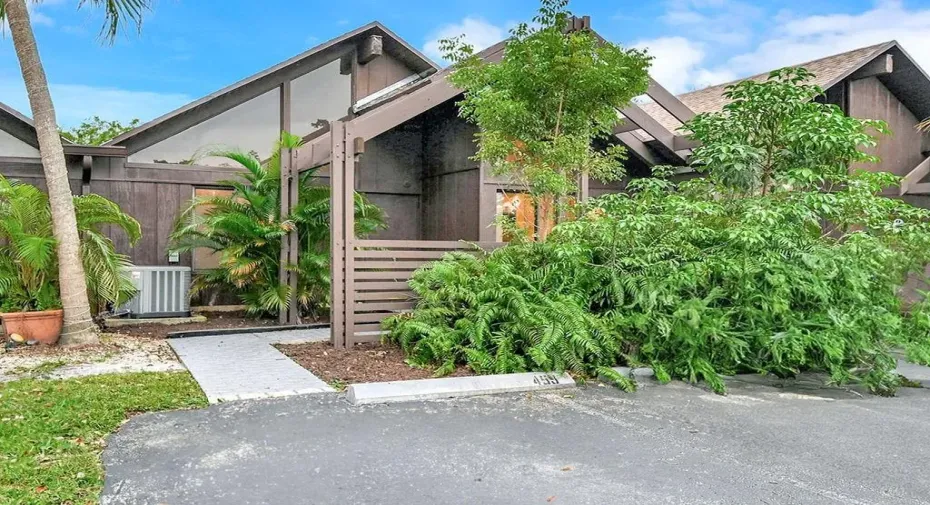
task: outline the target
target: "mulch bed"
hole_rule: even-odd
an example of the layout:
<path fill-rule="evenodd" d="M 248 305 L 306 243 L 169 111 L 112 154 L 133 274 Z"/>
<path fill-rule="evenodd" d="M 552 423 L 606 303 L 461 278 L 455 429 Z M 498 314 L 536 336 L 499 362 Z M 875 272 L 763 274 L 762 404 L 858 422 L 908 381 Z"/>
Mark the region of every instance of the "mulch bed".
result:
<path fill-rule="evenodd" d="M 350 349 L 335 349 L 330 342 L 317 342 L 305 344 L 283 344 L 274 346 L 296 362 L 328 383 L 336 385 L 371 382 L 381 382 L 433 378 L 434 370 L 415 368 L 405 363 L 405 355 L 399 347 L 372 343 L 359 344 Z M 469 368 L 460 365 L 450 376 L 469 376 L 474 374 Z"/>
<path fill-rule="evenodd" d="M 241 312 L 230 312 L 228 313 L 218 313 L 204 314 L 208 318 L 207 322 L 166 325 L 154 323 L 108 328 L 105 332 L 138 337 L 161 339 L 166 338 L 168 334 L 181 331 L 240 328 L 275 326 L 279 324 L 276 319 L 261 319 L 248 316 Z"/>

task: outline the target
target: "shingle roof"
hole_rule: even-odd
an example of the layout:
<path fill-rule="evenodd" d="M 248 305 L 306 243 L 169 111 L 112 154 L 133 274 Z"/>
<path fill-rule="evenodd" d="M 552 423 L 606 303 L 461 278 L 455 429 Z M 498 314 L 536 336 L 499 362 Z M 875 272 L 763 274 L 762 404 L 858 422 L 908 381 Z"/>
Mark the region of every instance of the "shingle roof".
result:
<path fill-rule="evenodd" d="M 811 82 L 826 89 L 840 81 L 857 69 L 894 45 L 894 42 L 886 42 L 849 51 L 796 65 L 798 67 L 804 67 L 815 75 Z M 716 112 L 721 111 L 728 101 L 723 95 L 727 86 L 749 79 L 759 81 L 766 80 L 770 72 L 766 72 L 753 76 L 678 95 L 679 99 L 696 113 Z M 656 103 L 647 103 L 640 106 L 670 131 L 675 131 L 683 124 L 676 119 Z"/>

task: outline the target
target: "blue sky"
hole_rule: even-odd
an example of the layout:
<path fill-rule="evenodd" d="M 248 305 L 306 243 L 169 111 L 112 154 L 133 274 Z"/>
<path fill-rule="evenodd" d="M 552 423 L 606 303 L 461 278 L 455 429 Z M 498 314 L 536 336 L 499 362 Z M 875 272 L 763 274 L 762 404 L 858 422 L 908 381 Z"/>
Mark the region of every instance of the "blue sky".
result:
<path fill-rule="evenodd" d="M 477 46 L 490 45 L 503 37 L 510 26 L 533 15 L 538 4 L 536 0 L 447 0 L 441 3 L 423 0 L 263 1 L 158 0 L 139 35 L 130 30 L 110 46 L 99 41 L 100 20 L 91 9 L 76 10 L 78 0 L 46 0 L 32 9 L 34 26 L 61 124 L 69 127 L 94 114 L 107 118 L 148 120 L 375 19 L 382 22 L 412 44 L 436 59 L 436 39 L 463 33 Z M 648 48 L 656 58 L 652 75 L 669 89 L 681 92 L 895 38 L 927 69 L 930 64 L 930 0 L 761 0 L 700 0 L 616 1 L 572 0 L 570 7 L 574 13 L 591 15 L 594 28 L 611 41 Z M 9 34 L 0 37 L 0 100 L 28 114 L 28 106 Z"/>

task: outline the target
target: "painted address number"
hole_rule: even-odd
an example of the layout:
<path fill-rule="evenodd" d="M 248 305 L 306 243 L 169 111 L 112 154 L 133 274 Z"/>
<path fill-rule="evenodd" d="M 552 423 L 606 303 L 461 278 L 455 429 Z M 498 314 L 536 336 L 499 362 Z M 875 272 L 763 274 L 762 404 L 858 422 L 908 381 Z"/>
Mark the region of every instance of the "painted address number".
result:
<path fill-rule="evenodd" d="M 540 374 L 534 376 L 533 380 L 534 384 L 541 385 L 555 385 L 559 384 L 559 377 L 555 375 L 551 374 Z"/>

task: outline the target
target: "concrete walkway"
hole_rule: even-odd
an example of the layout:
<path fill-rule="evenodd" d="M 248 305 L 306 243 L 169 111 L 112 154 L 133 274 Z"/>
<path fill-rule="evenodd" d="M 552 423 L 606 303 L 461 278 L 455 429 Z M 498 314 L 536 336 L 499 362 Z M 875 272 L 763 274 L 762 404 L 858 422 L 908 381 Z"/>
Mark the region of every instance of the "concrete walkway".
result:
<path fill-rule="evenodd" d="M 210 403 L 216 403 L 237 400 L 268 398 L 313 393 L 334 392 L 333 388 L 271 346 L 276 343 L 299 343 L 328 340 L 330 336 L 329 327 L 260 333 L 250 333 L 171 339 L 169 343 L 180 359 L 200 385 Z"/>
<path fill-rule="evenodd" d="M 101 505 L 338 504 L 407 504 L 600 505 L 604 504 L 687 505 L 918 505 L 930 503 L 930 480 L 923 475 L 930 464 L 930 389 L 902 389 L 895 399 L 856 394 L 840 389 L 794 389 L 735 381 L 725 397 L 679 383 L 644 387 L 634 395 L 599 386 L 547 393 L 501 395 L 458 400 L 352 407 L 335 393 L 216 405 L 200 410 L 136 415 L 111 437 L 103 454 L 106 476 Z"/>

